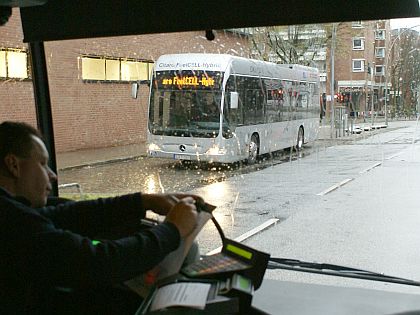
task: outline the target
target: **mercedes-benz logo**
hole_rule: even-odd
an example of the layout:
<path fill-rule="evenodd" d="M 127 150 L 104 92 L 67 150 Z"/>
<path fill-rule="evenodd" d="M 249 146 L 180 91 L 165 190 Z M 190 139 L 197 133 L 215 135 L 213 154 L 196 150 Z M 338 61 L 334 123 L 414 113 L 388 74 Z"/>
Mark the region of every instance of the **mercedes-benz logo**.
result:
<path fill-rule="evenodd" d="M 184 145 L 180 145 L 179 148 L 181 152 L 184 152 L 186 150 L 186 146 Z"/>

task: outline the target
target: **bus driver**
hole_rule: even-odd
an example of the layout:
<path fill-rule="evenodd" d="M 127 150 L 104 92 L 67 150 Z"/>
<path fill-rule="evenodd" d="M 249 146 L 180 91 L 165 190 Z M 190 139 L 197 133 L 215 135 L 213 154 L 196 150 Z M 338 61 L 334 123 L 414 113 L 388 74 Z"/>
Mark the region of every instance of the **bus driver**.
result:
<path fill-rule="evenodd" d="M 46 206 L 48 196 L 57 177 L 55 173 L 48 167 L 48 153 L 38 131 L 29 125 L 17 122 L 3 122 L 0 126 L 0 240 L 0 274 L 0 314 L 65 314 L 70 313 L 74 314 L 87 313 L 98 314 L 133 313 L 140 304 L 137 296 L 131 304 L 113 291 L 108 289 L 149 270 L 158 264 L 168 254 L 177 248 L 182 240 L 192 231 L 197 222 L 196 202 L 204 202 L 200 197 L 193 195 L 148 194 L 134 193 L 118 197 L 76 202 L 72 201 L 52 206 Z M 115 240 L 103 239 L 93 243 L 92 238 L 104 233 L 128 220 L 135 221 L 145 217 L 146 210 L 152 210 L 161 215 L 166 215 L 166 221 L 156 226 Z M 74 289 L 68 304 L 62 305 L 55 300 L 63 291 L 57 290 L 64 287 Z"/>

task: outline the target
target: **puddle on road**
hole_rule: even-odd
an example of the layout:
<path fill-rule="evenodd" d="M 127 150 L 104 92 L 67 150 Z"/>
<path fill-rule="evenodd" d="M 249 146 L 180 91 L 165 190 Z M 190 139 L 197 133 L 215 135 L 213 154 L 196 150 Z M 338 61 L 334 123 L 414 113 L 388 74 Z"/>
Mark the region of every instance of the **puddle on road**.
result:
<path fill-rule="evenodd" d="M 244 175 L 283 163 L 297 160 L 311 154 L 313 147 L 308 146 L 305 150 L 297 153 L 289 150 L 284 150 L 268 155 L 262 156 L 258 163 L 249 166 L 243 163 L 223 164 L 185 163 L 159 159 L 134 159 L 105 164 L 59 171 L 59 184 L 72 183 L 78 183 L 85 194 L 94 194 L 115 195 L 139 191 L 150 193 L 175 192 L 188 191 L 211 184 L 225 181 L 231 177 Z M 59 193 L 71 193 L 66 188 Z"/>

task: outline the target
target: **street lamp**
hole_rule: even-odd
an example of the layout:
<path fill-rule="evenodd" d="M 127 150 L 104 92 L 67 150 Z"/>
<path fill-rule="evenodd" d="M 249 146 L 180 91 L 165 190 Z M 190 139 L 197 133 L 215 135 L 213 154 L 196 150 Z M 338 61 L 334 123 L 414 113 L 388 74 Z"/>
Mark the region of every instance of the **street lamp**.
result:
<path fill-rule="evenodd" d="M 372 62 L 372 66 L 370 70 L 371 78 L 370 76 L 371 84 L 371 125 L 373 129 L 374 121 L 374 83 L 373 85 L 374 76 L 375 62 Z"/>
<path fill-rule="evenodd" d="M 402 109 L 401 102 L 402 94 L 403 78 L 401 77 L 399 77 L 398 82 L 398 112 L 401 113 Z M 404 110 L 404 112 L 404 118 L 406 115 Z M 395 97 L 395 93 L 394 91 L 394 95 Z M 395 102 L 394 103 L 395 105 Z"/>
<path fill-rule="evenodd" d="M 335 129 L 335 114 L 334 109 L 335 111 L 334 105 L 335 101 L 334 96 L 335 95 L 334 84 L 335 76 L 334 78 L 335 72 L 335 68 L 334 70 L 335 62 L 334 57 L 336 41 L 337 24 L 333 22 L 332 27 L 332 38 L 331 45 L 330 58 L 331 66 L 330 85 L 331 113 L 331 124 L 330 137 L 333 138 Z"/>
<path fill-rule="evenodd" d="M 412 29 L 420 26 L 420 24 L 418 25 L 416 25 L 409 28 L 405 28 L 402 32 L 401 31 L 398 35 L 393 41 L 390 46 L 388 51 L 387 56 L 385 60 L 385 97 L 384 101 L 385 115 L 385 125 L 388 125 L 388 113 L 387 106 L 388 78 L 388 61 L 393 47 L 397 40 L 398 39 L 400 39 L 400 36 L 406 32 Z"/>

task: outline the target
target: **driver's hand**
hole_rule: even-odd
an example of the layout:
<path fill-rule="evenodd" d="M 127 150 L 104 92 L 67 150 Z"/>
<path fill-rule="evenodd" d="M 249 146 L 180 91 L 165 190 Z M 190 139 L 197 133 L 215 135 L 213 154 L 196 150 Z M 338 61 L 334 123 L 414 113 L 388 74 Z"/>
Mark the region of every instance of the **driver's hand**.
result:
<path fill-rule="evenodd" d="M 142 197 L 143 206 L 145 210 L 151 210 L 156 213 L 160 215 L 166 216 L 171 209 L 182 199 L 186 197 L 189 197 L 203 205 L 205 201 L 200 197 L 195 195 L 189 194 L 143 194 Z"/>
<path fill-rule="evenodd" d="M 197 224 L 197 213 L 195 203 L 195 199 L 191 197 L 184 197 L 178 201 L 174 207 L 167 213 L 165 221 L 173 223 L 178 229 L 180 234 L 181 238 L 185 238 L 193 231 Z"/>

